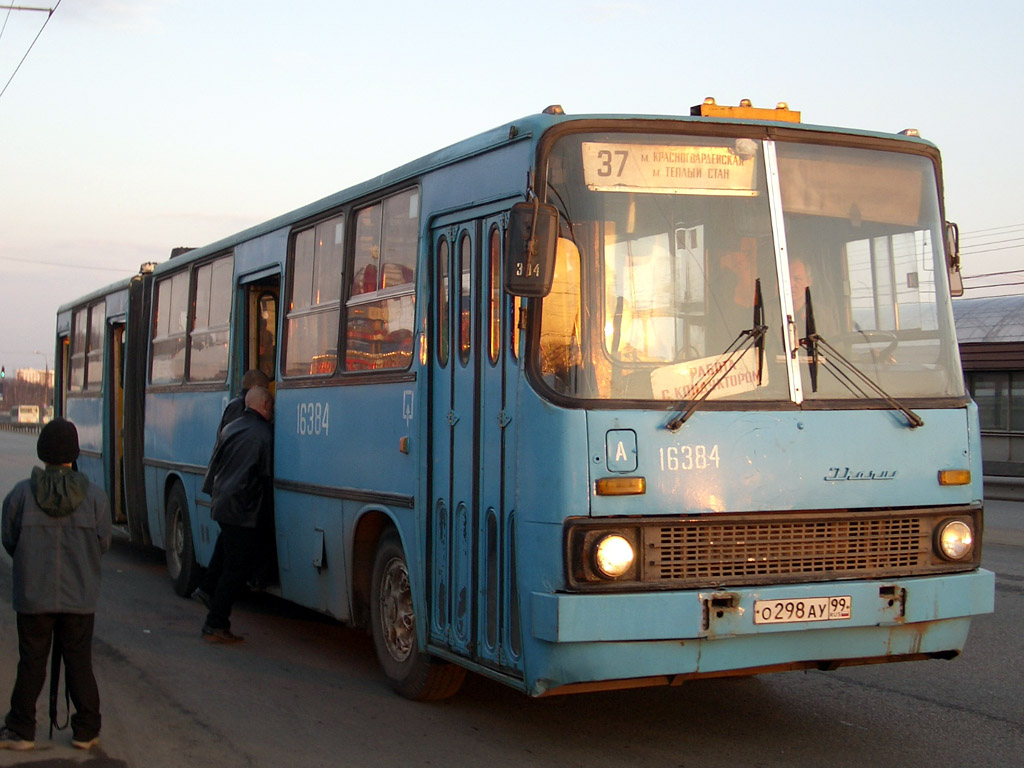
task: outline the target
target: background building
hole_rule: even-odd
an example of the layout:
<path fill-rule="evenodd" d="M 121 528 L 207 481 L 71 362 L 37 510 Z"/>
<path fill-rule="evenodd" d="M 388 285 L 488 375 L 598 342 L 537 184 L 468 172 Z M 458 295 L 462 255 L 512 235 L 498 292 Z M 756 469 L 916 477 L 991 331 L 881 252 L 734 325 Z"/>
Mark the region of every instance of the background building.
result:
<path fill-rule="evenodd" d="M 42 370 L 44 369 L 24 368 L 20 369 L 16 372 L 16 380 L 24 382 L 28 384 L 44 385 L 52 390 L 54 379 L 54 371 L 51 369 Z"/>
<path fill-rule="evenodd" d="M 978 405 L 981 425 L 984 472 L 987 477 L 1024 478 L 1024 295 L 956 300 L 953 307 L 965 379 L 969 392 Z"/>
<path fill-rule="evenodd" d="M 0 423 L 38 423 L 48 421 L 52 413 L 52 399 L 54 379 L 54 371 L 48 367 L 44 369 L 25 368 L 17 370 L 11 376 L 5 376 L 0 386 Z"/>

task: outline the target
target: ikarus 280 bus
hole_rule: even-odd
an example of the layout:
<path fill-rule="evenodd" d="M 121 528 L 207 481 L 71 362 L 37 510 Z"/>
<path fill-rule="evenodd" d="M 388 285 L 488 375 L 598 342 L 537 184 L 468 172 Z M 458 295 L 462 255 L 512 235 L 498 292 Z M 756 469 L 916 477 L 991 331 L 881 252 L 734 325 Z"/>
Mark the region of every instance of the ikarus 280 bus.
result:
<path fill-rule="evenodd" d="M 467 668 L 535 695 L 679 683 L 696 678 L 955 656 L 963 649 L 972 616 L 993 610 L 994 579 L 980 567 L 983 505 L 977 412 L 964 389 L 950 305 L 959 280 L 955 228 L 944 220 L 939 152 L 912 132 L 889 134 L 803 125 L 793 110 L 719 106 L 709 99 L 683 116 L 566 115 L 558 106 L 510 123 L 221 241 L 185 252 L 58 309 L 58 408 L 80 425 L 83 469 L 109 489 L 116 518 L 133 539 L 165 548 L 176 591 L 187 596 L 211 554 L 218 530 L 200 487 L 221 411 L 247 368 L 264 368 L 275 387 L 275 526 L 280 596 L 370 630 L 385 674 L 404 696 L 433 699 L 455 692 Z"/>

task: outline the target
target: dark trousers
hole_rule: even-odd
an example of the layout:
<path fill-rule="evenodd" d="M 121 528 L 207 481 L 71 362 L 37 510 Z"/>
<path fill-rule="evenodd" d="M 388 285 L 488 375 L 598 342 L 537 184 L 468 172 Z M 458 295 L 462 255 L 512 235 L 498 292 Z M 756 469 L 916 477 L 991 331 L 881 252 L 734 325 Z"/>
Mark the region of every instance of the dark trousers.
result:
<path fill-rule="evenodd" d="M 212 597 L 216 590 L 218 582 L 223 571 L 223 561 L 224 563 L 222 535 L 218 534 L 210 561 L 200 586 L 202 590 Z"/>
<path fill-rule="evenodd" d="M 257 528 L 259 539 L 259 556 L 253 580 L 258 587 L 263 588 L 269 585 L 279 583 L 277 556 L 276 529 L 272 504 L 270 509 L 264 511 L 260 516 Z"/>
<path fill-rule="evenodd" d="M 101 727 L 100 698 L 92 666 L 92 640 L 94 625 L 94 614 L 19 614 L 17 618 L 19 645 L 19 660 L 15 685 L 11 697 L 11 708 L 5 719 L 5 725 L 26 740 L 34 740 L 36 724 L 36 704 L 46 679 L 52 636 L 60 645 L 65 668 L 66 684 L 76 712 L 70 718 L 74 739 L 86 741 L 98 735 Z"/>
<path fill-rule="evenodd" d="M 259 536 L 258 529 L 226 524 L 221 524 L 220 540 L 223 552 L 223 566 L 214 591 L 211 595 L 210 609 L 206 622 L 208 626 L 221 629 L 230 629 L 230 615 L 234 602 L 245 592 L 248 579 L 252 574 L 258 559 L 259 551 Z"/>

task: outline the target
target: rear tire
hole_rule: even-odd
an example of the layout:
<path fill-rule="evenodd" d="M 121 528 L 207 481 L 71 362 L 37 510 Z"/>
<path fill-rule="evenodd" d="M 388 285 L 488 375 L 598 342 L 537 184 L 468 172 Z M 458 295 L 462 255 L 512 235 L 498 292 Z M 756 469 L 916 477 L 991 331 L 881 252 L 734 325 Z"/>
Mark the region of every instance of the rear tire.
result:
<path fill-rule="evenodd" d="M 198 585 L 201 573 L 195 555 L 187 501 L 184 490 L 180 484 L 175 483 L 169 494 L 166 507 L 165 548 L 167 568 L 176 594 L 183 597 L 189 597 Z"/>
<path fill-rule="evenodd" d="M 466 670 L 459 666 L 436 659 L 418 648 L 409 573 L 406 560 L 397 532 L 392 530 L 385 533 L 379 543 L 374 562 L 370 605 L 371 621 L 371 632 L 379 662 L 393 689 L 404 697 L 417 701 L 438 700 L 454 695 L 461 687 Z"/>

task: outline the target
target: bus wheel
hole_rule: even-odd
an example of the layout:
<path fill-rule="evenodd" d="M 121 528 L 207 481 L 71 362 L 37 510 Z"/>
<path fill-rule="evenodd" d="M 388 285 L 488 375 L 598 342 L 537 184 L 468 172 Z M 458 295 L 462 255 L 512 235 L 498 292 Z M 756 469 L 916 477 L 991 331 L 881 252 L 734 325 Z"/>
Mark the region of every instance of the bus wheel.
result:
<path fill-rule="evenodd" d="M 416 629 L 408 567 L 397 533 L 393 530 L 384 534 L 379 544 L 374 561 L 371 598 L 371 632 L 379 662 L 392 686 L 401 696 L 420 701 L 443 699 L 457 693 L 465 676 L 464 668 L 434 658 L 417 647 Z"/>
<path fill-rule="evenodd" d="M 165 549 L 167 567 L 175 592 L 180 596 L 189 597 L 199 583 L 200 571 L 195 555 L 186 496 L 180 484 L 175 483 L 169 495 L 166 508 Z"/>

